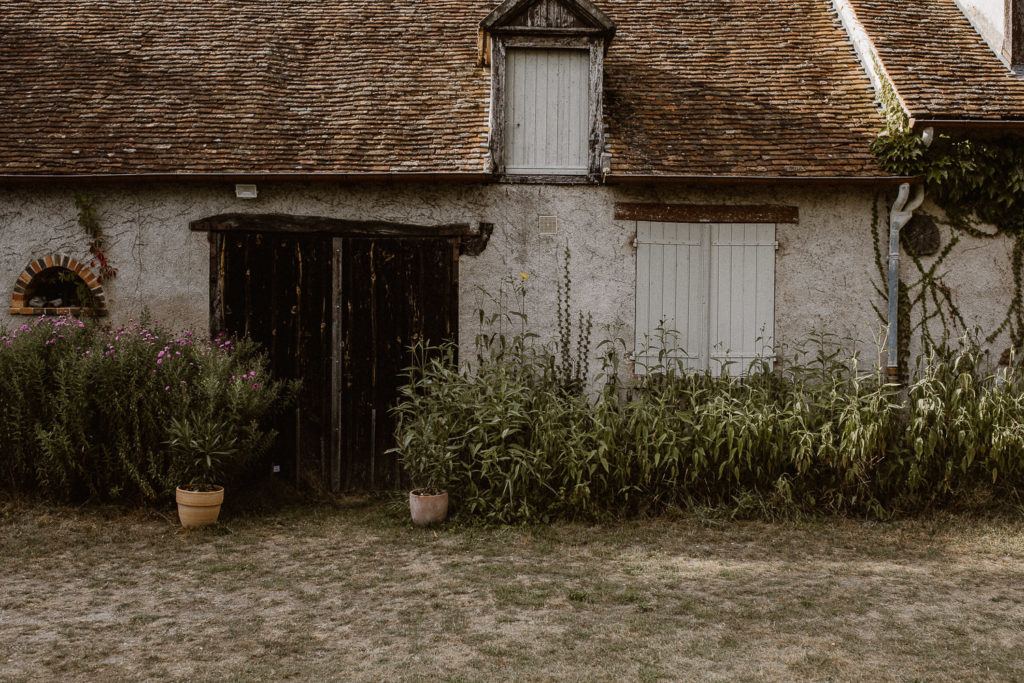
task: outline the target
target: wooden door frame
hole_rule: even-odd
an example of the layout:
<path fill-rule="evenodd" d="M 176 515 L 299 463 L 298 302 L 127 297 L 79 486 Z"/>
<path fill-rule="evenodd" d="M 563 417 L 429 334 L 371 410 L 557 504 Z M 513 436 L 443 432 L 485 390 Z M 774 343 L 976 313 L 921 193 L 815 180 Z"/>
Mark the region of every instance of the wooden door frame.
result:
<path fill-rule="evenodd" d="M 493 231 L 493 224 L 481 223 L 474 225 L 467 223 L 428 225 L 375 221 L 361 221 L 302 215 L 229 213 L 215 215 L 189 223 L 190 231 L 207 232 L 210 245 L 210 321 L 211 333 L 222 331 L 224 324 L 222 304 L 224 295 L 223 244 L 218 237 L 231 232 L 313 234 L 332 237 L 332 312 L 331 405 L 330 487 L 333 493 L 340 491 L 342 456 L 342 393 L 343 353 L 340 347 L 344 338 L 342 303 L 342 276 L 341 261 L 344 239 L 353 237 L 415 239 L 453 238 L 453 280 L 452 284 L 453 310 L 458 312 L 459 280 L 459 254 L 478 255 L 485 248 Z"/>

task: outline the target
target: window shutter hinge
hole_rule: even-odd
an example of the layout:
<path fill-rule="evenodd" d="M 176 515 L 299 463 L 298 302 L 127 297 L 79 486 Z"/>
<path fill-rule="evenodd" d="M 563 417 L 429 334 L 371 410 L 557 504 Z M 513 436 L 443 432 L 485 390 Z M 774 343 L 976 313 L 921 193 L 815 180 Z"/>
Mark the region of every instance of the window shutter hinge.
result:
<path fill-rule="evenodd" d="M 637 249 L 638 247 L 638 238 L 636 237 L 634 237 L 632 241 L 632 245 L 634 249 Z"/>
<path fill-rule="evenodd" d="M 777 241 L 776 240 L 773 244 L 774 249 L 776 252 L 779 248 L 779 242 Z"/>

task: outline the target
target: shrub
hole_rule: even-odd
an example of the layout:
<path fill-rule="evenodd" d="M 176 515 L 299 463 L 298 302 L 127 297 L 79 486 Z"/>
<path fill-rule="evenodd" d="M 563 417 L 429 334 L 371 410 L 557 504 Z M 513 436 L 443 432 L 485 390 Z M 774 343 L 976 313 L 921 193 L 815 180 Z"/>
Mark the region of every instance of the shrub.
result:
<path fill-rule="evenodd" d="M 1024 481 L 1024 377 L 1016 366 L 995 375 L 983 373 L 976 348 L 939 349 L 923 361 L 906 391 L 883 382 L 879 373 L 861 375 L 855 362 L 841 363 L 836 348 L 824 339 L 812 360 L 776 369 L 757 363 L 744 378 L 689 373 L 665 354 L 659 366 L 647 370 L 627 394 L 608 389 L 590 398 L 567 388 L 550 369 L 559 365 L 557 350 L 535 345 L 525 332 L 483 350 L 472 367 L 457 367 L 453 348 L 418 349 L 397 409 L 396 446 L 413 480 L 448 488 L 457 513 L 485 523 L 530 523 L 559 517 L 597 519 L 651 514 L 670 506 L 718 508 L 731 514 L 768 517 L 806 513 L 869 515 L 882 518 L 940 506 L 955 507 L 986 499 L 1018 500 Z"/>
<path fill-rule="evenodd" d="M 170 427 L 174 424 L 218 424 L 239 455 L 221 469 L 231 479 L 244 474 L 247 462 L 258 463 L 275 436 L 266 420 L 285 400 L 286 385 L 269 379 L 266 362 L 252 343 L 236 343 L 226 338 L 200 339 L 188 332 L 175 336 L 154 325 L 137 322 L 115 329 L 104 329 L 97 324 L 64 317 L 41 317 L 0 337 L 0 439 L 8 446 L 0 463 L 0 481 L 10 490 L 36 492 L 50 499 L 128 502 L 158 501 L 168 498 L 178 484 L 187 483 L 193 463 L 175 455 Z"/>

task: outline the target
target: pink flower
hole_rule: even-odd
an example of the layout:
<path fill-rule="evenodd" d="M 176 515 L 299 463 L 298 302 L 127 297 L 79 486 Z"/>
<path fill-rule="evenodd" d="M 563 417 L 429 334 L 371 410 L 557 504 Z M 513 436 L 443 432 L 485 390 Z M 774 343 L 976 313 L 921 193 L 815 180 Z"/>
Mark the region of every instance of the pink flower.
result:
<path fill-rule="evenodd" d="M 258 389 L 259 385 L 258 383 L 254 383 L 253 386 L 254 389 Z"/>

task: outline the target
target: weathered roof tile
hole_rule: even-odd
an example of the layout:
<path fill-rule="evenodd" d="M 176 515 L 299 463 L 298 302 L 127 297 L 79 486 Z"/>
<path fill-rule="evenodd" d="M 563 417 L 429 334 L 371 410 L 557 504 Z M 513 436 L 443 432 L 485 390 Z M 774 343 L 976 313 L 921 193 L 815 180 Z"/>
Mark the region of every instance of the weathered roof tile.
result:
<path fill-rule="evenodd" d="M 243 3 L 232 0 L 138 0 L 130 4 L 108 0 L 0 0 L 0 175 L 57 174 L 483 172 L 486 164 L 489 73 L 476 64 L 479 22 L 498 4 L 495 0 L 265 0 Z M 869 83 L 828 0 L 597 0 L 618 29 L 606 59 L 606 126 L 614 173 L 634 175 L 868 177 L 883 175 L 867 147 L 882 124 Z M 913 0 L 942 6 L 952 0 Z M 858 7 L 884 3 L 857 0 Z"/>
<path fill-rule="evenodd" d="M 413 3 L 390 0 L 368 2 L 277 0 L 243 3 L 225 0 L 139 2 L 19 0 L 0 4 L 0 110 L 10 125 L 0 126 L 0 173 L 176 173 L 192 171 L 232 173 L 342 172 L 389 171 L 399 168 L 437 172 L 480 172 L 485 152 L 479 137 L 486 129 L 488 77 L 476 63 L 478 22 L 492 4 L 454 0 Z M 55 134 L 63 144 L 42 147 L 39 141 Z"/>
<path fill-rule="evenodd" d="M 1024 120 L 1024 79 L 1015 77 L 986 44 L 953 0 L 850 0 L 858 19 L 865 28 L 897 90 L 913 117 L 932 119 Z"/>
<path fill-rule="evenodd" d="M 763 0 L 754 4 L 745 0 L 678 0 L 671 2 L 608 0 L 603 6 L 619 28 L 606 60 L 607 117 L 615 173 L 647 175 L 675 174 L 696 175 L 844 176 L 865 177 L 880 175 L 879 167 L 867 148 L 881 126 L 870 84 L 829 2 L 822 0 Z"/>

